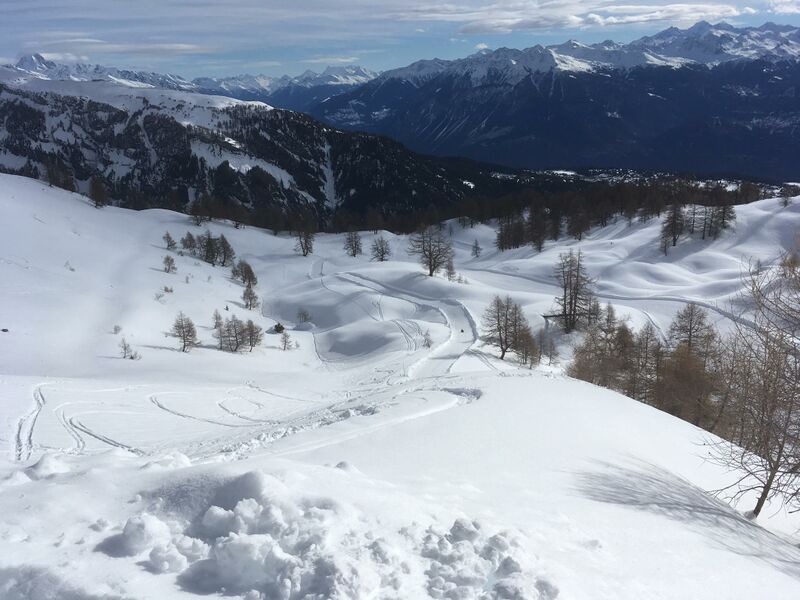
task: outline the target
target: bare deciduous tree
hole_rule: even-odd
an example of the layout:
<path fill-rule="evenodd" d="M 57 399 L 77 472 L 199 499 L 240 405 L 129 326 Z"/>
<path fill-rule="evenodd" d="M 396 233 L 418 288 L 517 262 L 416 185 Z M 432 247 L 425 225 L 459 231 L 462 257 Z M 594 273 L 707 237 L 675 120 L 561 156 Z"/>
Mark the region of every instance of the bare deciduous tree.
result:
<path fill-rule="evenodd" d="M 712 456 L 717 461 L 744 474 L 733 487 L 735 498 L 754 491 L 757 500 L 749 516 L 757 517 L 770 499 L 781 495 L 786 501 L 800 501 L 800 449 L 797 442 L 800 437 L 800 348 L 798 342 L 800 331 L 800 275 L 797 270 L 778 267 L 761 270 L 752 267 L 749 277 L 749 295 L 755 307 L 751 326 L 737 322 L 732 340 L 723 345 L 735 368 L 727 372 L 733 376 L 733 385 L 727 386 L 726 408 L 732 415 L 732 430 L 726 435 L 732 442 L 710 442 Z"/>
<path fill-rule="evenodd" d="M 165 243 L 166 248 L 169 250 L 174 250 L 177 244 L 168 231 L 167 231 L 162 238 Z"/>
<path fill-rule="evenodd" d="M 409 241 L 408 253 L 417 256 L 420 262 L 427 270 L 429 276 L 432 276 L 445 266 L 452 253 L 452 244 L 438 227 L 428 227 L 412 235 Z"/>
<path fill-rule="evenodd" d="M 286 351 L 292 349 L 292 341 L 290 336 L 288 332 L 284 330 L 281 334 L 280 342 L 282 350 Z"/>
<path fill-rule="evenodd" d="M 508 351 L 518 352 L 523 349 L 528 353 L 533 338 L 529 325 L 520 305 L 515 302 L 507 295 L 505 299 L 495 295 L 484 313 L 482 323 L 483 328 L 486 333 L 486 340 L 500 350 L 500 359 L 504 359 Z"/>

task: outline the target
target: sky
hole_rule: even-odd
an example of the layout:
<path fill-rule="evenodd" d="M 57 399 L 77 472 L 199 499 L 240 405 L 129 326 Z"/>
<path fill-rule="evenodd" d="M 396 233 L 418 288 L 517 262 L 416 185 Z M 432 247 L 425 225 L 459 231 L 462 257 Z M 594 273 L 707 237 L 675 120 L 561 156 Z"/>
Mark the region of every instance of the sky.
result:
<path fill-rule="evenodd" d="M 403 66 L 421 58 L 459 58 L 484 48 L 509 47 L 522 48 L 574 39 L 589 43 L 609 39 L 624 42 L 673 26 L 686 27 L 700 20 L 723 21 L 736 25 L 759 25 L 767 21 L 800 25 L 800 0 L 721 0 L 672 2 L 655 0 L 514 0 L 434 2 L 423 0 L 0 0 L 0 65 L 14 62 L 19 56 L 36 52 L 58 62 L 84 62 L 173 73 L 188 77 L 233 75 L 237 74 L 296 75 L 308 69 L 319 71 L 330 65 L 359 64 L 377 71 Z"/>

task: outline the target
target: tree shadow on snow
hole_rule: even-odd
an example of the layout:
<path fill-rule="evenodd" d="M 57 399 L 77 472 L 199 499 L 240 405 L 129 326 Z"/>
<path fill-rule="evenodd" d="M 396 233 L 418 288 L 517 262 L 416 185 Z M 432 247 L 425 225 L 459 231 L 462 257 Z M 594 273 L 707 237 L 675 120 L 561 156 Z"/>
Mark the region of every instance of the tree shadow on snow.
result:
<path fill-rule="evenodd" d="M 745 518 L 726 504 L 701 490 L 689 482 L 662 468 L 645 462 L 639 462 L 639 466 L 628 468 L 598 461 L 598 470 L 577 472 L 576 490 L 582 495 L 596 502 L 615 504 L 659 515 L 688 525 L 731 552 L 760 559 L 788 575 L 800 579 L 800 550 L 781 538 Z"/>

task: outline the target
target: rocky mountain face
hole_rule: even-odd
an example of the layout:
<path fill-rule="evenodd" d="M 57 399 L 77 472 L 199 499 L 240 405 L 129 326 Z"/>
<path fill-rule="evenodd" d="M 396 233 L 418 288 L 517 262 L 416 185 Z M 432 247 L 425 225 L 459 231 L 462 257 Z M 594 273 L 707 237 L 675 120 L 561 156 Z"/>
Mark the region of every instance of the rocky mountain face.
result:
<path fill-rule="evenodd" d="M 700 23 L 686 30 L 673 29 L 627 44 L 604 42 L 590 46 L 576 42 L 518 50 L 503 48 L 452 61 L 428 60 L 384 73 L 364 85 L 311 107 L 308 112 L 336 126 L 386 134 L 417 150 L 442 155 L 458 155 L 530 168 L 583 167 L 614 167 L 726 173 L 775 178 L 800 177 L 800 61 L 800 29 L 769 24 L 755 29 Z"/>
<path fill-rule="evenodd" d="M 100 180 L 113 200 L 137 208 L 155 206 L 187 210 L 192 202 L 210 204 L 218 212 L 231 215 L 240 212 L 314 216 L 325 222 L 338 207 L 360 214 L 369 206 L 388 215 L 457 203 L 470 194 L 485 193 L 500 181 L 487 166 L 471 166 L 471 181 L 464 181 L 462 169 L 415 154 L 389 138 L 340 131 L 322 124 L 301 113 L 274 109 L 265 105 L 182 92 L 130 88 L 104 82 L 72 83 L 69 96 L 49 90 L 52 83 L 35 82 L 25 89 L 0 84 L 0 169 L 37 177 L 89 194 L 92 179 Z"/>

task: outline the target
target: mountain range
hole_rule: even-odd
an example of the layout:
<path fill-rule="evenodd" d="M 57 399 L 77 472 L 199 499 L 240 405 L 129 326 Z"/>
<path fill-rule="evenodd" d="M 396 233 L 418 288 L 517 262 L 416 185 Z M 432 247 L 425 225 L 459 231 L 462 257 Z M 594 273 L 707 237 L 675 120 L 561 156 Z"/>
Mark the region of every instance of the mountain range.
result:
<path fill-rule="evenodd" d="M 800 177 L 800 43 L 799 28 L 769 24 L 755 28 L 736 28 L 726 24 L 712 25 L 703 22 L 685 30 L 675 28 L 626 44 L 603 42 L 589 46 L 574 41 L 555 46 L 483 51 L 458 61 L 426 60 L 386 72 L 371 81 L 310 108 L 310 114 L 337 126 L 389 135 L 416 150 L 443 155 L 454 154 L 518 167 L 539 168 L 618 167 L 742 175 L 780 179 Z"/>
<path fill-rule="evenodd" d="M 151 87 L 226 96 L 244 100 L 255 100 L 289 109 L 302 110 L 315 103 L 369 81 L 378 74 L 360 66 L 329 66 L 319 73 L 308 69 L 299 76 L 272 77 L 246 74 L 219 78 L 203 77 L 190 80 L 177 75 L 117 68 L 93 64 L 61 64 L 47 59 L 40 54 L 22 56 L 15 64 L 5 66 L 19 73 L 19 77 L 59 81 L 107 81 L 133 87 Z"/>

